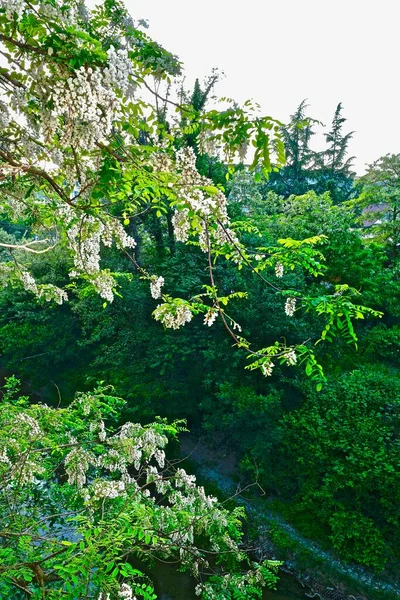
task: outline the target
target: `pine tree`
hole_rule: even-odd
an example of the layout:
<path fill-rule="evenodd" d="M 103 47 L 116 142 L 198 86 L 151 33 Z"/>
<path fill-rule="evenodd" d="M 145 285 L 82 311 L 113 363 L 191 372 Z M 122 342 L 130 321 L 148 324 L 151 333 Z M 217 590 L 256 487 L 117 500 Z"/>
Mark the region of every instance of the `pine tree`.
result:
<path fill-rule="evenodd" d="M 283 129 L 283 135 L 285 144 L 288 166 L 291 166 L 293 173 L 299 176 L 304 169 L 310 168 L 313 162 L 315 153 L 310 148 L 310 142 L 311 138 L 315 133 L 312 128 L 314 121 L 310 119 L 306 116 L 306 112 L 308 105 L 305 98 L 299 105 L 294 114 L 290 116 L 290 121 L 288 126 Z"/>
<path fill-rule="evenodd" d="M 309 148 L 311 139 L 314 134 L 313 126 L 316 121 L 306 116 L 308 105 L 304 99 L 299 105 L 294 113 L 290 116 L 290 120 L 288 125 L 282 128 L 282 134 L 285 146 L 286 156 L 287 161 L 286 166 L 276 173 L 271 173 L 270 177 L 266 185 L 266 190 L 271 190 L 282 196 L 287 197 L 291 195 L 301 195 L 307 192 L 310 188 L 309 174 L 315 163 L 317 154 Z"/>
<path fill-rule="evenodd" d="M 348 176 L 352 176 L 355 174 L 350 171 L 355 157 L 351 157 L 347 158 L 349 141 L 352 139 L 354 132 L 350 132 L 344 135 L 343 134 L 343 126 L 347 119 L 342 116 L 342 103 L 339 103 L 336 108 L 332 122 L 332 129 L 325 136 L 326 140 L 329 145 L 327 149 L 323 154 L 324 167 L 336 172 L 340 172 Z"/>

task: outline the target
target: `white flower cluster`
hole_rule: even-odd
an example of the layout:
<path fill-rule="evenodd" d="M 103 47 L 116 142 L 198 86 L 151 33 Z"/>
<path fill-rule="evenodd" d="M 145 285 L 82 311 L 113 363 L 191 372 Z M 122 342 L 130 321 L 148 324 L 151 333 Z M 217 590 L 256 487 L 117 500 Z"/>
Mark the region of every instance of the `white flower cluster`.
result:
<path fill-rule="evenodd" d="M 86 394 L 82 394 L 77 402 L 81 405 L 82 409 L 84 415 L 87 416 L 89 415 L 92 409 L 92 404 L 91 400 L 92 400 L 91 396 Z M 90 426 L 92 427 L 97 427 L 98 425 L 96 422 L 95 425 Z"/>
<path fill-rule="evenodd" d="M 239 596 L 245 598 L 251 597 L 245 593 L 247 588 L 258 588 L 265 585 L 265 577 L 260 568 L 247 571 L 245 574 L 227 573 L 221 576 L 221 580 L 220 584 L 222 593 L 215 590 L 209 582 L 198 584 L 195 588 L 195 594 L 198 596 L 204 595 L 207 600 L 218 600 L 223 597 L 223 598 L 232 597 L 232 592 L 234 590 L 233 596 L 236 596 L 238 591 L 243 593 Z"/>
<path fill-rule="evenodd" d="M 36 295 L 40 294 L 35 280 L 29 272 L 25 271 L 21 273 L 21 281 L 25 290 L 33 293 Z"/>
<path fill-rule="evenodd" d="M 122 92 L 127 98 L 132 98 L 135 90 L 135 85 L 132 84 L 131 79 L 132 73 L 133 75 L 132 63 L 128 56 L 128 51 L 123 48 L 116 50 L 112 45 L 108 51 L 108 66 L 104 70 L 104 78 L 110 86 L 114 86 Z"/>
<path fill-rule="evenodd" d="M 114 279 L 107 271 L 103 270 L 98 272 L 97 276 L 91 279 L 92 284 L 98 293 L 99 293 L 100 297 L 111 303 L 114 299 L 114 290 L 116 283 Z"/>
<path fill-rule="evenodd" d="M 107 439 L 107 443 L 111 446 L 100 458 L 99 464 L 112 473 L 118 472 L 122 474 L 127 482 L 132 483 L 132 480 L 128 474 L 128 468 L 131 464 L 138 472 L 144 463 L 148 463 L 154 458 L 160 468 L 163 468 L 165 464 L 165 453 L 163 449 L 167 443 L 167 437 L 157 433 L 153 429 L 145 428 L 140 425 L 131 423 L 127 423 L 122 426 L 119 434 Z"/>
<path fill-rule="evenodd" d="M 128 235 L 119 221 L 111 218 L 104 222 L 100 221 L 89 215 L 83 215 L 77 220 L 74 212 L 68 207 L 59 211 L 60 215 L 67 224 L 72 223 L 67 230 L 67 235 L 70 249 L 72 250 L 75 269 L 69 273 L 72 278 L 83 274 L 88 276 L 101 297 L 110 302 L 114 299 L 113 289 L 116 285 L 113 277 L 107 270 L 100 270 L 100 258 L 101 244 L 110 248 L 114 239 L 118 248 L 133 248 L 136 244 L 135 240 Z"/>
<path fill-rule="evenodd" d="M 10 459 L 8 458 L 7 453 L 5 449 L 4 448 L 0 454 L 0 463 L 7 464 L 5 465 L 10 465 L 11 463 Z"/>
<path fill-rule="evenodd" d="M 185 304 L 177 306 L 167 303 L 165 303 L 158 306 L 153 313 L 154 318 L 162 323 L 165 327 L 173 329 L 178 329 L 192 320 L 193 315 L 189 306 Z"/>
<path fill-rule="evenodd" d="M 39 425 L 36 419 L 25 413 L 21 412 L 16 416 L 15 421 L 17 427 L 22 424 L 24 429 L 24 433 L 30 437 L 34 438 L 41 435 L 41 430 Z"/>
<path fill-rule="evenodd" d="M 0 101 L 0 129 L 3 131 L 7 128 L 10 122 L 10 117 L 7 105 L 4 102 Z"/>
<path fill-rule="evenodd" d="M 190 226 L 190 222 L 188 218 L 188 211 L 189 210 L 185 209 L 180 211 L 176 210 L 173 215 L 172 219 L 172 223 L 174 228 L 174 233 L 177 240 L 181 242 L 185 242 L 189 239 Z"/>
<path fill-rule="evenodd" d="M 130 80 L 131 69 L 126 51 L 122 50 L 117 52 L 114 48 L 110 49 L 108 55 L 109 60 L 108 65 L 103 71 L 97 67 L 81 67 L 71 76 L 64 78 L 60 75 L 53 81 L 47 102 L 51 101 L 54 107 L 44 114 L 44 130 L 46 142 L 50 143 L 59 129 L 60 118 L 63 123 L 59 144 L 64 147 L 69 146 L 89 150 L 95 147 L 96 143 L 105 143 L 111 131 L 113 122 L 120 117 L 121 102 L 116 92 L 116 88 L 125 93 L 133 94 L 133 89 Z M 45 81 L 42 85 L 46 87 L 49 83 Z"/>
<path fill-rule="evenodd" d="M 114 481 L 98 480 L 93 483 L 92 488 L 95 499 L 102 499 L 107 498 L 111 499 L 119 497 L 125 494 L 125 483 L 122 481 Z"/>
<path fill-rule="evenodd" d="M 56 286 L 47 284 L 46 286 L 41 288 L 44 293 L 45 300 L 48 301 L 53 300 L 60 305 L 64 303 L 62 302 L 68 301 L 68 296 L 66 292 L 62 289 Z"/>
<path fill-rule="evenodd" d="M 180 174 L 180 178 L 176 186 L 178 199 L 183 203 L 182 208 L 175 211 L 172 219 L 175 236 L 178 241 L 185 242 L 189 239 L 191 228 L 190 212 L 195 212 L 200 219 L 195 231 L 199 236 L 200 245 L 204 252 L 208 250 L 208 240 L 219 245 L 227 244 L 233 248 L 238 242 L 235 232 L 229 229 L 229 218 L 227 212 L 227 203 L 226 198 L 222 191 L 217 189 L 209 178 L 199 175 L 196 166 L 196 158 L 192 148 L 184 148 L 176 152 L 176 167 Z M 215 227 L 206 227 L 210 219 Z M 206 190 L 212 187 L 212 192 Z"/>
<path fill-rule="evenodd" d="M 282 263 L 278 262 L 277 261 L 275 268 L 275 274 L 277 278 L 282 278 L 284 273 L 284 268 Z"/>
<path fill-rule="evenodd" d="M 161 276 L 157 278 L 156 276 L 153 276 L 151 280 L 150 285 L 151 294 L 154 299 L 158 299 L 162 297 L 162 293 L 161 289 L 164 284 L 164 278 Z"/>
<path fill-rule="evenodd" d="M 67 11 L 65 5 L 62 5 L 63 9 L 55 3 L 54 5 L 49 2 L 40 2 L 38 9 L 40 14 L 46 17 L 50 20 L 55 21 L 59 26 L 61 25 L 68 26 L 74 24 L 75 28 L 77 23 L 73 23 L 74 17 L 74 12 L 73 7 L 69 6 Z"/>
<path fill-rule="evenodd" d="M 34 294 L 37 298 L 44 298 L 48 302 L 54 300 L 57 304 L 61 305 L 64 301 L 68 301 L 68 296 L 66 292 L 62 289 L 54 285 L 50 284 L 46 284 L 38 286 L 35 280 L 31 274 L 27 271 L 23 271 L 20 276 L 21 281 L 23 286 L 25 290 L 30 292 Z"/>
<path fill-rule="evenodd" d="M 32 483 L 35 481 L 37 475 L 42 475 L 45 471 L 44 467 L 37 462 L 29 459 L 24 456 L 22 456 L 21 460 L 14 465 L 13 470 L 13 475 L 20 485 L 24 485 Z"/>
<path fill-rule="evenodd" d="M 265 361 L 261 366 L 261 369 L 264 376 L 271 376 L 272 374 L 273 369 L 275 365 L 274 364 L 272 361 L 268 360 L 269 361 Z"/>
<path fill-rule="evenodd" d="M 207 154 L 210 156 L 215 156 L 217 152 L 216 142 L 212 135 L 208 132 L 203 130 L 200 133 L 197 138 L 197 143 L 200 154 Z"/>
<path fill-rule="evenodd" d="M 118 598 L 120 598 L 124 600 L 137 600 L 135 595 L 134 597 L 133 592 L 133 591 L 131 587 L 127 584 L 123 583 L 120 588 L 119 592 L 118 593 Z"/>
<path fill-rule="evenodd" d="M 90 431 L 97 431 L 98 433 L 99 439 L 102 443 L 103 442 L 107 439 L 107 434 L 105 429 L 105 425 L 103 420 L 99 421 L 101 422 L 95 422 L 95 421 L 90 424 Z M 84 410 L 88 410 L 86 409 L 84 404 Z M 88 406 L 88 404 L 85 405 Z"/>
<path fill-rule="evenodd" d="M 287 316 L 291 317 L 293 316 L 296 309 L 296 298 L 290 298 L 290 297 L 286 299 L 286 300 L 284 309 Z"/>
<path fill-rule="evenodd" d="M 185 470 L 180 468 L 176 470 L 176 486 L 177 488 L 181 487 L 194 488 L 196 483 L 196 476 L 187 474 Z"/>
<path fill-rule="evenodd" d="M 11 21 L 13 20 L 14 16 L 20 17 L 23 11 L 26 6 L 25 0 L 1 0 L 0 4 L 0 8 L 4 9 L 7 18 Z"/>
<path fill-rule="evenodd" d="M 68 454 L 65 459 L 65 466 L 68 477 L 68 483 L 71 485 L 75 485 L 79 488 L 82 488 L 86 482 L 86 474 L 91 464 L 96 464 L 95 457 L 84 449 L 77 447 L 79 448 L 73 448 Z"/>
<path fill-rule="evenodd" d="M 297 362 L 297 356 L 294 350 L 295 349 L 290 349 L 290 350 L 282 356 L 285 358 L 287 365 L 292 366 L 294 366 Z"/>
<path fill-rule="evenodd" d="M 218 310 L 214 308 L 210 308 L 207 312 L 204 318 L 204 324 L 209 325 L 207 326 L 212 326 L 218 316 Z"/>
<path fill-rule="evenodd" d="M 173 172 L 174 167 L 172 162 L 170 158 L 167 153 L 159 150 L 152 153 L 150 157 L 150 164 L 155 172 L 165 173 L 169 173 Z"/>

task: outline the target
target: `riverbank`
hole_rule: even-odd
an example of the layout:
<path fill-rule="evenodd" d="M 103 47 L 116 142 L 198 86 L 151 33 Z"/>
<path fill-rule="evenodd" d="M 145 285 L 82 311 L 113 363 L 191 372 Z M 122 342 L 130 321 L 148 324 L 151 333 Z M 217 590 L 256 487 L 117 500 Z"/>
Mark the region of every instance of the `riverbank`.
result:
<path fill-rule="evenodd" d="M 349 598 L 373 600 L 400 600 L 400 586 L 394 583 L 384 581 L 358 565 L 349 565 L 339 560 L 332 552 L 322 549 L 318 544 L 302 535 L 271 507 L 271 499 L 261 497 L 250 490 L 243 490 L 233 476 L 232 471 L 236 463 L 234 453 L 226 454 L 219 454 L 191 435 L 187 435 L 182 438 L 181 449 L 181 457 L 186 457 L 191 464 L 191 471 L 196 473 L 198 479 L 208 487 L 212 487 L 221 496 L 225 498 L 235 496 L 235 502 L 245 507 L 248 517 L 248 534 L 256 543 L 259 555 L 284 560 L 284 570 L 308 588 L 307 596 L 318 597 L 324 600 L 345 600 Z"/>

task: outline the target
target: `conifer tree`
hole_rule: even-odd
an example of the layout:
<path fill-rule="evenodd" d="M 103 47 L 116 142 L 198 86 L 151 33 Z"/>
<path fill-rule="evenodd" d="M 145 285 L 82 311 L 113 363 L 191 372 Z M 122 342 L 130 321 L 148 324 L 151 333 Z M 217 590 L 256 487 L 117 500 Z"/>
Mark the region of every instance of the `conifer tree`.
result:
<path fill-rule="evenodd" d="M 310 148 L 310 142 L 311 138 L 315 133 L 312 128 L 313 122 L 306 116 L 306 112 L 308 105 L 305 98 L 297 108 L 294 114 L 291 115 L 289 125 L 283 131 L 288 166 L 290 166 L 293 173 L 298 177 L 304 169 L 311 167 L 314 159 L 314 153 Z"/>
<path fill-rule="evenodd" d="M 326 140 L 329 145 L 324 153 L 324 160 L 325 168 L 328 168 L 336 172 L 340 172 L 348 176 L 355 175 L 350 171 L 355 157 L 351 157 L 347 158 L 349 141 L 352 139 L 354 132 L 350 132 L 344 135 L 343 134 L 343 126 L 347 119 L 342 116 L 342 103 L 339 103 L 336 108 L 332 122 L 332 128 L 325 136 Z"/>

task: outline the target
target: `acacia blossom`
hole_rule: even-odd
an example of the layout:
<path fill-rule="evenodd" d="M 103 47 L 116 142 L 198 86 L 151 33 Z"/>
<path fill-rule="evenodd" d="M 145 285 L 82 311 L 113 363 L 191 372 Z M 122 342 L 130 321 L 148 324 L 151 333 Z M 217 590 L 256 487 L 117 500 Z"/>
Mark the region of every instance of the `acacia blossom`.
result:
<path fill-rule="evenodd" d="M 293 316 L 296 309 L 296 298 L 287 298 L 286 300 L 284 309 L 287 316 L 291 317 Z"/>
<path fill-rule="evenodd" d="M 277 278 L 282 278 L 284 273 L 284 268 L 282 263 L 278 262 L 275 267 L 275 274 Z"/>
<path fill-rule="evenodd" d="M 157 278 L 155 275 L 151 280 L 150 285 L 151 294 L 154 299 L 158 299 L 162 297 L 162 293 L 161 289 L 164 284 L 164 278 L 161 276 Z"/>
<path fill-rule="evenodd" d="M 123 583 L 120 588 L 120 589 L 118 593 L 118 597 L 124 600 L 137 600 L 135 595 L 134 597 L 133 592 L 133 591 L 131 587 L 127 584 Z"/>
<path fill-rule="evenodd" d="M 294 349 L 290 349 L 288 352 L 283 355 L 283 357 L 286 361 L 287 365 L 292 366 L 294 366 L 297 362 L 297 357 L 296 353 Z"/>
<path fill-rule="evenodd" d="M 220 245 L 228 245 L 234 249 L 239 243 L 236 235 L 229 227 L 229 219 L 227 211 L 227 201 L 223 192 L 213 184 L 212 180 L 199 174 L 196 165 L 196 157 L 191 147 L 179 149 L 176 153 L 176 162 L 175 167 L 180 175 L 174 187 L 180 206 L 175 210 L 172 220 L 175 236 L 178 241 L 185 242 L 189 239 L 190 234 L 194 233 L 198 235 L 201 249 L 207 252 L 209 243 Z M 163 162 L 158 158 L 153 164 L 156 170 L 165 171 L 172 166 L 168 158 Z M 195 230 L 192 232 L 191 215 L 194 211 L 199 218 L 196 223 Z M 208 225 L 212 220 L 213 226 Z"/>
<path fill-rule="evenodd" d="M 218 310 L 213 308 L 212 308 L 208 310 L 204 318 L 204 324 L 209 325 L 207 326 L 212 326 L 218 316 Z"/>
<path fill-rule="evenodd" d="M 165 327 L 173 329 L 178 329 L 192 320 L 193 314 L 188 304 L 175 306 L 165 303 L 158 306 L 153 313 L 155 319 L 162 322 Z"/>
<path fill-rule="evenodd" d="M 269 360 L 262 363 L 261 368 L 263 375 L 267 377 L 272 375 L 273 367 L 274 369 L 274 363 L 271 361 Z"/>

